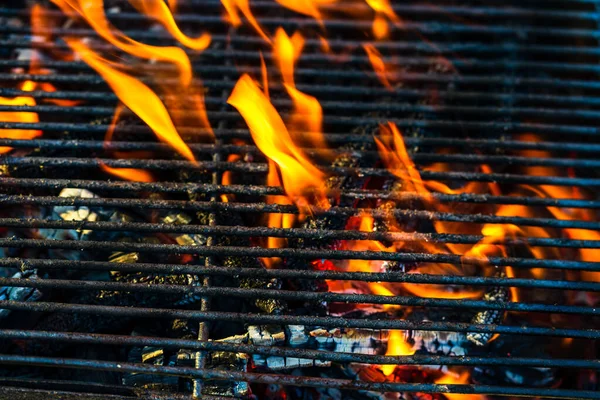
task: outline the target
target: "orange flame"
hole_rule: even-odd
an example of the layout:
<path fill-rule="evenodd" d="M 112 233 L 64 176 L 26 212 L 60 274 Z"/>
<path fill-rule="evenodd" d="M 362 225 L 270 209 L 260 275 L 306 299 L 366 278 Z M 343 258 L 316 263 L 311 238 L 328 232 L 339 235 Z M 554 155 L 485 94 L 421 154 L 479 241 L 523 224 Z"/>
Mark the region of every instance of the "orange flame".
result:
<path fill-rule="evenodd" d="M 416 352 L 411 345 L 406 342 L 404 332 L 400 330 L 390 330 L 388 338 L 386 356 L 408 356 L 412 355 Z M 395 370 L 398 365 L 392 364 L 388 364 L 386 365 L 381 365 L 380 367 L 383 373 L 387 376 L 391 375 Z"/>
<path fill-rule="evenodd" d="M 297 216 L 293 214 L 271 213 L 268 216 L 267 226 L 271 228 L 283 228 L 288 229 L 293 227 L 297 218 Z M 269 166 L 269 171 L 267 177 L 267 186 L 281 187 L 281 182 L 276 164 L 272 160 L 268 160 Z M 287 239 L 278 237 L 268 237 L 266 243 L 266 248 L 283 248 L 287 246 Z M 293 203 L 285 196 L 267 196 L 266 200 L 267 204 L 273 204 L 292 205 Z M 261 258 L 267 268 L 276 268 L 281 262 L 281 258 Z"/>
<path fill-rule="evenodd" d="M 133 181 L 138 182 L 154 182 L 155 180 L 152 174 L 147 171 L 139 169 L 127 168 L 113 168 L 103 163 L 100 163 L 100 168 L 104 171 L 125 180 Z"/>
<path fill-rule="evenodd" d="M 303 198 L 310 193 L 318 196 L 323 204 L 324 174 L 317 168 L 313 164 L 303 151 L 295 145 L 282 119 L 268 99 L 249 75 L 244 74 L 237 82 L 227 102 L 238 110 L 246 122 L 254 141 L 258 147 L 267 157 L 275 162 L 280 170 L 284 189 L 294 202 L 301 203 L 307 199 Z"/>
<path fill-rule="evenodd" d="M 183 86 L 189 85 L 192 79 L 192 68 L 188 57 L 183 49 L 173 46 L 154 46 L 145 44 L 134 40 L 125 35 L 112 26 L 105 17 L 103 0 L 52 0 L 52 2 L 61 8 L 64 13 L 72 17 L 80 16 L 84 18 L 91 27 L 104 39 L 113 45 L 129 54 L 146 59 L 170 62 L 177 66 L 180 72 L 179 76 Z"/>
<path fill-rule="evenodd" d="M 330 5 L 335 3 L 339 0 L 276 0 L 279 4 L 291 10 L 304 15 L 310 16 L 322 24 L 323 22 L 323 18 L 319 9 L 321 7 L 325 5 Z"/>
<path fill-rule="evenodd" d="M 375 11 L 375 15 L 372 29 L 374 37 L 380 40 L 389 37 L 390 28 L 389 27 L 388 20 L 396 24 L 400 24 L 400 19 L 393 9 L 389 1 L 390 0 L 365 0 L 370 7 Z"/>
<path fill-rule="evenodd" d="M 392 90 L 395 88 L 390 81 L 390 76 L 395 79 L 396 72 L 392 70 L 391 66 L 385 63 L 381 54 L 372 44 L 363 44 L 363 47 L 374 70 L 379 80 L 387 89 Z"/>
<path fill-rule="evenodd" d="M 309 138 L 315 146 L 322 149 L 326 149 L 326 144 L 322 132 L 323 110 L 318 100 L 313 96 L 304 93 L 297 89 L 295 85 L 294 74 L 294 67 L 296 62 L 300 56 L 305 42 L 303 37 L 299 32 L 295 32 L 290 38 L 282 28 L 278 28 L 276 32 L 273 44 L 273 54 L 281 73 L 285 87 L 294 104 L 294 110 L 289 122 L 290 130 L 294 133 L 304 130 L 311 134 Z"/>
<path fill-rule="evenodd" d="M 445 385 L 451 384 L 454 385 L 461 384 L 465 384 L 469 383 L 470 377 L 468 372 L 464 372 L 457 377 L 451 374 L 452 373 L 447 373 L 442 377 L 434 381 L 436 384 Z M 444 393 L 444 396 L 451 400 L 485 400 L 485 396 L 477 394 L 458 394 Z"/>
<path fill-rule="evenodd" d="M 151 173 L 141 169 L 123 168 L 113 168 L 100 161 L 99 165 L 102 170 L 113 175 L 125 180 L 140 182 L 154 182 L 155 180 Z M 111 142 L 117 123 L 124 108 L 123 104 L 119 104 L 116 108 L 113 118 L 105 137 L 104 143 L 106 144 Z"/>
<path fill-rule="evenodd" d="M 0 113 L 0 121 L 5 122 L 34 123 L 38 123 L 39 119 L 37 113 L 33 112 L 5 111 Z M 0 129 L 0 138 L 7 139 L 15 139 L 30 140 L 40 136 L 43 133 L 39 130 L 23 129 Z M 0 97 L 0 105 L 17 106 L 35 106 L 36 102 L 34 98 L 29 96 L 20 96 L 13 98 L 8 98 Z M 21 86 L 21 90 L 31 92 L 35 87 L 35 83 L 31 81 L 25 81 Z M 10 147 L 0 147 L 0 155 L 13 149 Z"/>
<path fill-rule="evenodd" d="M 119 71 L 111 66 L 109 61 L 104 59 L 93 52 L 80 41 L 73 39 L 65 39 L 67 43 L 85 62 L 102 76 L 122 102 L 145 122 L 150 127 L 160 140 L 168 144 L 190 161 L 195 161 L 194 155 L 179 135 L 164 105 L 156 94 L 147 86 L 135 78 Z"/>
<path fill-rule="evenodd" d="M 221 0 L 221 4 L 222 3 L 227 13 L 228 17 L 228 22 L 232 24 L 235 28 L 241 26 L 242 22 L 238 12 L 238 9 L 244 15 L 251 25 L 255 30 L 267 43 L 271 44 L 271 40 L 267 34 L 264 31 L 255 18 L 250 9 L 249 2 L 248 0 Z"/>
<path fill-rule="evenodd" d="M 148 0 L 128 0 L 138 11 L 155 20 L 161 23 L 170 34 L 183 45 L 197 51 L 205 50 L 210 44 L 211 40 L 211 35 L 205 32 L 196 38 L 191 38 L 183 33 L 178 27 L 171 10 L 175 9 L 175 4 L 168 5 L 162 1 Z"/>

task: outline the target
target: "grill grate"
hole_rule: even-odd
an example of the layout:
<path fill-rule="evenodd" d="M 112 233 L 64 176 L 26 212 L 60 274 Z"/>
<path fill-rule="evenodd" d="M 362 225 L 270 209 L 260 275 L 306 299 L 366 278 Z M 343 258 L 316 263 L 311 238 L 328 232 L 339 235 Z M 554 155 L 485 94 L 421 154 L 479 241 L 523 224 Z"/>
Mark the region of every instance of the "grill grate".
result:
<path fill-rule="evenodd" d="M 230 397 L 206 391 L 214 382 L 330 389 L 367 396 L 387 392 L 422 394 L 458 393 L 516 397 L 600 399 L 599 387 L 579 386 L 574 376 L 582 370 L 600 371 L 597 305 L 568 302 L 556 292 L 599 294 L 599 282 L 576 279 L 579 273 L 600 273 L 600 257 L 585 262 L 572 255 L 579 249 L 599 252 L 600 240 L 574 238 L 561 233 L 563 229 L 599 231 L 600 102 L 598 2 L 594 0 L 461 1 L 405 2 L 393 6 L 404 21 L 390 40 L 376 44 L 401 71 L 401 85 L 392 91 L 382 87 L 360 47 L 372 22 L 332 18 L 325 23 L 330 46 L 336 53 L 347 53 L 343 63 L 320 51 L 321 40 L 308 37 L 295 72 L 299 89 L 318 98 L 324 110 L 325 139 L 336 156 L 347 152 L 343 145 L 372 143 L 372 135 L 355 131 L 392 120 L 403 131 L 405 144 L 425 181 L 439 181 L 455 187 L 474 182 L 492 182 L 507 190 L 519 184 L 590 192 L 589 197 L 542 197 L 534 191 L 520 195 L 433 193 L 430 197 L 456 211 L 432 211 L 418 205 L 424 194 L 360 187 L 341 190 L 339 206 L 311 209 L 313 217 L 344 218 L 369 214 L 376 218 L 394 217 L 429 225 L 407 233 L 328 229 L 268 227 L 258 219 L 267 214 L 299 214 L 295 206 L 266 203 L 266 196 L 284 195 L 282 188 L 264 185 L 268 166 L 238 114 L 225 103 L 242 71 L 260 77 L 260 56 L 272 63 L 270 49 L 246 25 L 236 30 L 224 23 L 219 0 L 181 0 L 176 20 L 185 29 L 207 29 L 212 35 L 211 47 L 199 55 L 189 50 L 194 72 L 206 89 L 205 100 L 215 136 L 214 144 L 198 143 L 197 135 L 207 132 L 192 125 L 177 127 L 200 162 L 184 161 L 166 145 L 155 142 L 154 133 L 127 109 L 122 114 L 128 123 L 117 125 L 112 143 L 103 142 L 118 100 L 102 78 L 81 61 L 43 61 L 50 75 L 25 74 L 31 61 L 13 57 L 24 48 L 56 53 L 70 49 L 59 37 L 96 37 L 92 29 L 69 26 L 37 32 L 55 36 L 51 42 L 31 41 L 31 27 L 0 23 L 0 97 L 30 96 L 38 102 L 32 106 L 0 105 L 0 129 L 42 130 L 41 139 L 0 138 L 0 145 L 16 149 L 0 158 L 0 287 L 35 288 L 46 296 L 37 301 L 0 300 L 0 309 L 13 311 L 0 324 L 0 397 L 86 398 L 225 399 Z M 240 335 L 246 325 L 323 327 L 388 331 L 481 333 L 554 343 L 572 339 L 584 351 L 543 353 L 386 356 L 221 340 L 234 331 Z M 560 369 L 564 380 L 553 385 L 513 384 L 440 384 L 410 381 L 369 381 L 305 370 L 300 374 L 256 370 L 248 372 L 211 368 L 211 357 L 219 352 L 331 362 L 340 365 L 458 366 L 470 371 L 482 367 Z M 473 245 L 485 238 L 480 233 L 432 233 L 428 226 L 437 221 L 473 227 L 489 224 L 543 229 L 549 235 L 501 239 L 509 250 L 528 246 L 555 251 L 556 258 L 527 258 L 518 253 L 492 257 L 426 252 L 359 251 L 342 248 L 254 247 L 254 239 L 269 237 L 325 242 L 366 241 Z M 315 291 L 304 288 L 234 286 L 239 279 L 272 281 L 431 284 L 481 289 L 498 287 L 552 293 L 546 297 L 519 302 Z M 364 260 L 474 267 L 485 265 L 511 267 L 523 275 L 542 268 L 548 275 L 532 277 L 474 276 L 321 270 L 251 268 L 245 260 L 274 256 L 288 260 Z M 325 303 L 349 306 L 381 305 L 471 314 L 485 309 L 529 317 L 491 325 L 432 317 L 413 321 L 380 314 L 371 319 L 358 315 L 318 314 L 305 304 Z M 176 319 L 194 322 L 194 337 L 181 338 L 122 330 L 42 329 L 32 321 L 54 315 L 151 322 L 160 327 Z M 140 14 L 128 11 L 125 0 L 105 0 L 123 10 L 107 14 L 110 20 L 132 38 L 155 44 L 172 44 L 169 34 L 150 28 Z M 262 26 L 272 32 L 279 26 L 320 33 L 318 22 L 285 11 L 275 2 L 257 0 L 250 3 Z M 73 221 L 48 219 L 42 211 L 61 206 L 118 209 L 140 216 L 142 221 Z M 171 303 L 118 305 L 72 301 L 71 293 L 117 293 L 169 298 L 190 296 L 201 300 L 189 307 Z M 125 349 L 143 348 L 188 350 L 193 354 L 190 366 L 130 362 Z M 361 150 L 370 167 L 318 166 L 329 175 L 380 180 L 394 176 L 379 163 L 376 148 Z M 201 278 L 193 284 L 114 281 L 100 278 L 112 273 L 190 274 Z M 121 384 L 113 376 L 178 376 L 192 384 L 166 391 Z M 117 181 L 99 171 L 100 166 L 148 169 L 162 178 L 151 183 Z M 177 244 L 172 240 L 148 242 L 114 241 L 119 233 L 142 235 L 190 234 L 207 238 L 204 244 Z M 250 303 L 258 299 L 303 304 L 272 315 L 233 307 L 227 302 Z M 106 236 L 88 240 L 44 239 L 28 231 L 92 231 Z M 180 225 L 157 222 L 155 214 L 168 211 L 201 213 L 207 220 Z M 292 106 L 279 83 L 271 81 L 272 103 L 286 119 Z M 549 207 L 584 210 L 592 219 L 558 219 L 543 210 Z M 176 82 L 176 69 L 150 63 L 141 70 L 162 75 L 165 86 Z M 29 9 L 0 6 L 0 20 L 29 20 Z M 40 122 L 2 122 L 4 112 L 35 112 Z M 55 84 L 58 91 L 24 91 L 15 87 L 26 80 Z M 368 207 L 371 200 L 391 199 L 409 205 L 388 211 Z M 141 253 L 141 262 L 107 262 L 106 253 Z M 520 206 L 524 215 L 494 215 L 486 211 L 500 205 Z M 154 158 L 113 159 L 113 151 L 153 152 Z M 87 189 L 102 197 L 59 197 L 63 188 Z M 43 270 L 45 277 L 26 279 L 2 271 Z M 66 354 L 46 354 L 34 346 L 70 346 Z M 222 184 L 225 172 L 249 178 L 229 185 Z M 70 107 L 48 104 L 45 100 L 77 100 L 83 103 Z M 115 53 L 114 47 L 94 42 L 92 49 Z M 244 224 L 222 220 L 231 214 L 242 215 Z M 233 154 L 248 154 L 248 162 L 229 161 Z M 448 167 L 437 172 L 423 169 L 434 162 Z M 324 149 L 305 148 L 306 153 L 316 159 Z M 553 171 L 547 174 L 530 174 L 528 167 Z M 51 7 L 48 17 L 63 18 L 61 11 Z M 224 265 L 228 256 L 240 260 L 239 265 Z M 476 170 L 481 164 L 490 165 L 496 172 Z M 172 262 L 185 256 L 195 257 L 193 262 Z M 173 112 L 185 118 L 191 111 L 180 109 Z M 80 253 L 74 260 L 58 255 Z M 536 135 L 538 141 L 527 140 L 523 134 Z M 83 347 L 103 350 L 85 354 Z M 233 201 L 223 202 L 222 195 L 232 195 Z"/>

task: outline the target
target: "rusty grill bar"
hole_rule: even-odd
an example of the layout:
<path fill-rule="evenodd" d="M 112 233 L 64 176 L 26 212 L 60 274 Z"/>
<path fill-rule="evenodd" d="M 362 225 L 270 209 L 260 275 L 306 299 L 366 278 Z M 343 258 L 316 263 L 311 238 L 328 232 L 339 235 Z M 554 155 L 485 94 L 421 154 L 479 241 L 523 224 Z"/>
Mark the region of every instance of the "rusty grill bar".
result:
<path fill-rule="evenodd" d="M 0 129 L 40 129 L 43 138 L 24 140 L 0 138 L 0 145 L 36 152 L 22 156 L 0 155 L 1 166 L 24 171 L 18 177 L 0 176 L 1 208 L 72 206 L 116 208 L 139 213 L 170 210 L 208 213 L 209 223 L 181 225 L 149 222 L 70 221 L 0 215 L 1 230 L 53 229 L 82 231 L 198 234 L 208 237 L 206 246 L 159 243 L 133 243 L 93 240 L 48 240 L 0 235 L 0 269 L 29 267 L 42 271 L 107 271 L 194 274 L 202 278 L 199 286 L 115 282 L 89 279 L 29 279 L 0 277 L 0 287 L 25 287 L 53 291 L 89 292 L 110 291 L 163 295 L 174 294 L 201 296 L 197 309 L 87 304 L 53 301 L 0 301 L 0 308 L 30 315 L 51 313 L 149 319 L 161 322 L 178 318 L 200 323 L 197 340 L 111 333 L 52 331 L 6 327 L 0 322 L 0 342 L 188 349 L 197 352 L 194 366 L 173 366 L 100 359 L 69 358 L 0 352 L 0 366 L 37 367 L 186 377 L 194 381 L 193 393 L 169 393 L 107 383 L 29 378 L 0 377 L 1 396 L 42 396 L 46 398 L 185 399 L 201 395 L 205 382 L 224 381 L 378 392 L 481 394 L 518 397 L 600 399 L 599 390 L 498 385 L 379 382 L 277 373 L 227 371 L 207 368 L 205 356 L 215 351 L 360 364 L 525 367 L 600 371 L 599 353 L 583 358 L 425 355 L 389 356 L 222 342 L 209 335 L 212 325 L 231 323 L 293 325 L 362 329 L 497 333 L 505 335 L 568 338 L 583 341 L 598 353 L 600 328 L 553 326 L 355 318 L 324 315 L 240 313 L 213 308 L 212 298 L 292 300 L 355 304 L 379 304 L 473 311 L 496 310 L 542 315 L 579 316 L 599 321 L 600 309 L 594 306 L 471 299 L 450 299 L 214 286 L 216 278 L 248 278 L 380 282 L 600 292 L 600 282 L 570 280 L 416 274 L 397 272 L 346 272 L 326 270 L 259 269 L 220 265 L 218 257 L 275 257 L 312 260 L 383 260 L 471 265 L 487 264 L 530 270 L 600 272 L 600 262 L 512 257 L 481 257 L 441 254 L 291 248 L 267 249 L 257 247 L 219 244 L 215 238 L 279 237 L 318 240 L 368 240 L 468 244 L 478 243 L 484 236 L 425 232 L 397 233 L 218 225 L 216 214 L 234 212 L 250 216 L 271 213 L 298 213 L 297 207 L 265 203 L 264 196 L 285 194 L 281 188 L 256 184 L 220 184 L 224 171 L 263 176 L 269 170 L 256 145 L 231 144 L 230 139 L 251 139 L 238 114 L 224 104 L 242 70 L 259 76 L 261 69 L 235 62 L 258 63 L 260 39 L 247 28 L 236 32 L 223 22 L 220 2 L 213 0 L 184 0 L 176 19 L 181 24 L 197 24 L 211 32 L 214 45 L 191 62 L 207 90 L 206 103 L 216 138 L 215 144 L 189 143 L 190 148 L 202 160 L 197 164 L 179 159 L 168 146 L 155 142 L 151 130 L 139 122 L 118 127 L 115 132 L 128 140 L 103 143 L 117 99 L 101 78 L 82 62 L 49 61 L 42 64 L 55 72 L 45 75 L 9 72 L 15 68 L 28 68 L 29 62 L 8 57 L 14 49 L 68 50 L 64 42 L 31 42 L 31 27 L 0 26 L 0 84 L 0 96 L 85 101 L 81 106 L 0 106 L 0 112 L 35 112 L 41 117 L 38 123 L 0 122 Z M 298 88 L 319 98 L 325 112 L 325 140 L 334 147 L 348 143 L 364 143 L 373 137 L 349 132 L 356 126 L 391 121 L 413 134 L 403 138 L 416 165 L 432 163 L 521 167 L 556 167 L 577 170 L 577 176 L 540 176 L 513 172 L 420 171 L 423 179 L 450 183 L 493 182 L 503 185 L 550 185 L 591 189 L 597 196 L 586 199 L 474 194 L 432 194 L 434 200 L 450 205 L 520 205 L 530 208 L 557 207 L 594 210 L 597 220 L 563 220 L 546 217 L 507 216 L 397 208 L 391 212 L 396 217 L 467 224 L 508 224 L 542 228 L 599 230 L 600 144 L 600 63 L 600 2 L 593 0 L 462 1 L 438 0 L 435 6 L 419 1 L 394 4 L 395 11 L 405 19 L 397 39 L 381 43 L 381 49 L 402 53 L 395 61 L 404 68 L 401 86 L 390 92 L 379 85 L 365 55 L 353 53 L 344 64 L 328 67 L 329 59 L 317 51 L 320 41 L 309 38 L 296 70 Z M 94 256 L 98 251 L 201 256 L 199 264 L 135 263 L 14 256 L 14 250 L 75 250 Z M 109 180 L 96 172 L 101 164 L 117 168 L 140 168 L 161 173 L 201 171 L 211 176 L 210 182 L 128 182 Z M 279 26 L 319 29 L 318 23 L 308 18 L 273 16 L 281 7 L 273 1 L 250 1 L 261 24 L 272 31 Z M 504 238 L 505 246 L 527 245 L 555 249 L 600 249 L 600 241 L 555 237 Z M 172 42 L 166 33 L 137 28 L 144 18 L 133 12 L 109 13 L 110 20 L 128 27 L 122 31 L 136 39 L 162 44 Z M 360 47 L 361 39 L 339 37 L 353 29 L 370 30 L 370 23 L 335 19 L 326 22 L 332 48 Z M 340 176 L 391 177 L 390 172 L 376 164 L 376 151 L 363 152 L 374 161 L 371 168 L 318 166 L 327 173 Z M 354 188 L 338 193 L 343 199 L 422 199 L 419 193 L 394 194 L 384 190 Z M 314 216 L 359 217 L 366 209 L 336 205 L 329 209 L 313 208 Z M 111 159 L 105 155 L 114 150 L 158 152 L 160 159 Z M 67 87 L 56 92 L 22 91 L 11 86 L 27 80 Z M 58 197 L 59 190 L 76 187 L 104 194 L 97 198 Z M 57 36 L 94 37 L 92 29 L 62 28 L 48 32 Z M 29 11 L 3 5 L 0 18 L 27 17 Z M 428 69 L 443 55 L 459 73 Z M 247 163 L 228 162 L 228 154 L 251 154 L 258 159 Z M 549 151 L 553 157 L 505 155 L 520 150 Z M 544 140 L 530 143 L 515 136 L 525 132 L 536 134 Z M 250 200 L 222 203 L 221 194 L 234 194 Z M 292 102 L 274 97 L 272 103 L 279 109 L 289 109 Z M 170 74 L 174 69 L 149 64 L 146 70 Z M 81 176 L 65 179 L 57 171 L 77 170 Z M 198 133 L 196 126 L 178 128 L 181 135 Z M 173 198 L 144 198 L 141 193 L 160 193 Z M 427 102 L 433 87 L 441 105 Z M 180 199 L 190 193 L 204 196 L 194 201 Z M 369 116 L 372 111 L 386 112 L 390 117 Z M 308 148 L 308 155 L 319 155 L 319 149 Z M 94 49 L 114 50 L 109 46 L 93 45 Z M 275 93 L 283 88 L 276 82 L 271 88 Z M 206 400 L 230 397 L 202 395 Z M 452 153 L 438 154 L 438 149 L 451 149 Z M 54 8 L 49 16 L 63 15 Z"/>

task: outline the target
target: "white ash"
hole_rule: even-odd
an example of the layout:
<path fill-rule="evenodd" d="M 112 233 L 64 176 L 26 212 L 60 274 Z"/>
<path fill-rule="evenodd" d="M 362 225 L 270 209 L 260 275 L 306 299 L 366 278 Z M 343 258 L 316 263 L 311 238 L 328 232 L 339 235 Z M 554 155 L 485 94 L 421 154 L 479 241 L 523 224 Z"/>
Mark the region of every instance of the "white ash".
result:
<path fill-rule="evenodd" d="M 0 301 L 6 301 L 33 302 L 39 300 L 43 294 L 38 289 L 30 287 L 0 287 Z M 37 270 L 32 270 L 20 271 L 11 276 L 14 279 L 25 279 L 34 280 L 38 279 Z M 4 318 L 10 314 L 12 310 L 4 309 L 0 309 L 0 318 Z"/>

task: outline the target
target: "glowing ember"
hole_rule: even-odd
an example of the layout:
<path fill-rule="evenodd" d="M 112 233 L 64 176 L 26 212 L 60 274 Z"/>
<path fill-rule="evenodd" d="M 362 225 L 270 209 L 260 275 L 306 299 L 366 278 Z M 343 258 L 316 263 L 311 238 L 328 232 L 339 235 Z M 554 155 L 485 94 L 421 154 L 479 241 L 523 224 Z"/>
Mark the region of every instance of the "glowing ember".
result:
<path fill-rule="evenodd" d="M 33 112 L 5 111 L 0 113 L 0 121 L 4 122 L 25 123 L 38 123 L 39 119 L 37 113 Z M 39 130 L 25 129 L 0 129 L 0 138 L 7 139 L 11 139 L 30 140 L 40 136 L 43 133 Z M 0 105 L 13 106 L 35 106 L 36 102 L 33 97 L 25 96 L 19 96 L 14 98 L 8 98 L 0 97 Z M 21 91 L 32 91 L 35 87 L 35 83 L 31 81 L 26 81 L 21 86 Z M 13 149 L 10 147 L 0 147 L 0 154 L 5 153 Z"/>
<path fill-rule="evenodd" d="M 238 9 L 244 15 L 251 25 L 255 30 L 266 42 L 270 44 L 271 40 L 261 27 L 256 19 L 251 12 L 249 4 L 249 0 L 221 0 L 221 4 L 222 3 L 227 13 L 228 18 L 228 22 L 232 24 L 235 28 L 241 26 L 242 22 L 238 12 Z"/>
<path fill-rule="evenodd" d="M 51 1 L 61 8 L 65 14 L 74 17 L 79 16 L 83 17 L 90 26 L 104 39 L 116 47 L 127 53 L 141 58 L 169 62 L 174 64 L 179 68 L 181 83 L 185 86 L 189 85 L 192 79 L 192 71 L 191 64 L 188 57 L 183 49 L 173 46 L 165 47 L 148 45 L 134 40 L 125 35 L 110 24 L 106 18 L 104 11 L 104 7 L 103 0 L 53 0 Z"/>
<path fill-rule="evenodd" d="M 317 168 L 313 164 L 300 148 L 295 145 L 282 119 L 270 102 L 254 81 L 245 73 L 238 81 L 233 91 L 227 102 L 238 110 L 246 122 L 256 145 L 267 157 L 275 162 L 280 170 L 283 184 L 286 192 L 294 202 L 303 206 L 307 205 L 305 196 L 314 195 L 321 199 L 320 203 L 323 203 L 324 174 Z"/>
<path fill-rule="evenodd" d="M 85 62 L 102 76 L 122 102 L 145 122 L 150 127 L 160 140 L 168 144 L 190 161 L 196 161 L 189 148 L 180 137 L 164 105 L 156 94 L 148 87 L 139 80 L 120 71 L 111 66 L 109 61 L 104 59 L 93 52 L 80 41 L 72 39 L 66 39 L 68 44 Z"/>
<path fill-rule="evenodd" d="M 204 33 L 196 38 L 191 38 L 182 33 L 177 24 L 174 18 L 171 10 L 175 8 L 174 4 L 170 6 L 161 1 L 149 0 L 128 0 L 137 10 L 161 23 L 170 34 L 183 45 L 197 51 L 205 50 L 210 44 L 211 38 L 210 34 Z"/>

